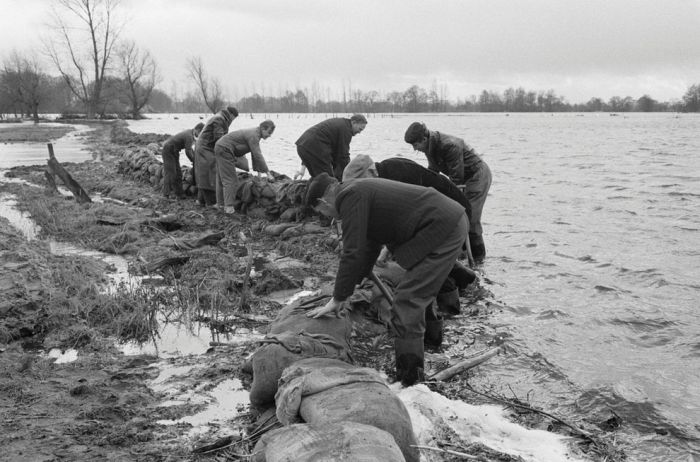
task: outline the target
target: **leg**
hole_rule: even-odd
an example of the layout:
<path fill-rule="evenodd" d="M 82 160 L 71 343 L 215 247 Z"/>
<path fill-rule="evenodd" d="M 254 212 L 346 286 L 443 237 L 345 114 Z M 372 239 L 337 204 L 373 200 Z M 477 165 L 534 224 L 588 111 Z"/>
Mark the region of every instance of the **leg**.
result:
<path fill-rule="evenodd" d="M 166 198 L 170 196 L 170 194 L 177 192 L 173 189 L 175 173 L 174 158 L 171 147 L 167 145 L 163 147 L 161 155 L 163 163 L 163 184 L 162 193 Z"/>
<path fill-rule="evenodd" d="M 467 232 L 467 224 L 466 215 L 463 215 L 452 233 L 442 242 L 423 260 L 406 272 L 398 286 L 392 310 L 393 317 L 391 324 L 396 335 L 395 346 L 397 377 L 405 385 L 410 385 L 419 380 L 422 372 L 424 357 L 424 342 L 426 311 L 431 305 L 444 281 L 452 269 L 464 243 Z"/>
<path fill-rule="evenodd" d="M 322 153 L 318 153 L 312 152 L 302 147 L 297 146 L 297 153 L 309 172 L 310 177 L 314 177 L 324 172 L 328 173 L 332 177 L 334 176 L 334 172 L 330 157 L 325 155 Z"/>
<path fill-rule="evenodd" d="M 474 260 L 478 262 L 483 261 L 485 254 L 485 246 L 482 235 L 482 229 L 481 220 L 483 208 L 486 199 L 491 185 L 492 179 L 491 171 L 486 163 L 482 161 L 476 173 L 469 178 L 465 184 L 465 194 L 471 207 L 471 217 L 469 225 L 469 237 L 471 252 Z"/>
<path fill-rule="evenodd" d="M 238 185 L 238 177 L 236 171 L 236 159 L 233 153 L 225 149 L 217 148 L 215 152 L 217 171 L 217 186 L 216 190 L 217 198 L 217 202 L 228 212 L 233 213 Z"/>

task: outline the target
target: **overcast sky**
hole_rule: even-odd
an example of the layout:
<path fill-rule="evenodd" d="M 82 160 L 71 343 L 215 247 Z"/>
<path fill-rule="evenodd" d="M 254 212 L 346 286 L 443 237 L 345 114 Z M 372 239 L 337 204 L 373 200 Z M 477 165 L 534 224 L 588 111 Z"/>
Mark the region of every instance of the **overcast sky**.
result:
<path fill-rule="evenodd" d="M 338 95 L 343 85 L 362 90 L 403 91 L 414 84 L 429 90 L 434 86 L 447 86 L 449 100 L 477 95 L 484 89 L 501 93 L 505 88 L 522 86 L 527 90 L 541 91 L 552 89 L 572 103 L 584 102 L 593 97 L 631 96 L 636 99 L 645 93 L 662 102 L 681 98 L 690 85 L 700 83 L 700 0 L 266 0 L 123 0 L 120 11 L 127 22 L 121 37 L 131 39 L 154 55 L 163 74 L 162 90 L 181 93 L 190 87 L 184 66 L 187 57 L 200 56 L 210 74 L 220 79 L 230 100 L 256 91 L 274 95 L 285 89 L 310 88 L 314 82 Z M 5 57 L 11 50 L 41 49 L 39 37 L 46 34 L 45 24 L 49 21 L 50 0 L 0 0 L 0 56 Z"/>

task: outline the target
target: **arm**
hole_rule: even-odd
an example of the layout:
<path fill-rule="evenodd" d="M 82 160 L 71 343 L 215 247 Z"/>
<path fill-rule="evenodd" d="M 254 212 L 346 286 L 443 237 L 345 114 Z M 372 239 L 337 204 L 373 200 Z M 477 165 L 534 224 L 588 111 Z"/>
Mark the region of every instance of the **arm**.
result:
<path fill-rule="evenodd" d="M 253 170 L 257 172 L 265 173 L 269 172 L 266 162 L 262 154 L 260 146 L 258 137 L 254 135 L 249 138 L 248 142 L 251 153 L 252 162 Z"/>
<path fill-rule="evenodd" d="M 302 161 L 300 169 L 294 176 L 294 180 L 300 179 L 303 178 L 304 175 L 306 171 L 306 166 L 305 166 Z"/>
<path fill-rule="evenodd" d="M 450 143 L 450 144 L 444 146 L 442 154 L 448 170 L 448 177 L 456 184 L 463 184 L 465 180 L 464 177 L 464 168 L 463 149 L 458 145 Z"/>

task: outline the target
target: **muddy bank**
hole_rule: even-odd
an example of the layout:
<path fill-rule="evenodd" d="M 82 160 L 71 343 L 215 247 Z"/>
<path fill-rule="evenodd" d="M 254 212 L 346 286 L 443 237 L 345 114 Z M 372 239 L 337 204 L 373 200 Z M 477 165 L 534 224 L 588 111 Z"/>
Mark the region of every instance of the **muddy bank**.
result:
<path fill-rule="evenodd" d="M 157 153 L 164 134 L 133 135 L 120 123 L 100 125 L 89 141 L 98 161 L 64 166 L 93 198 L 93 203 L 80 205 L 69 197 L 45 192 L 43 167 L 17 167 L 8 172 L 15 182 L 0 184 L 0 194 L 11 194 L 41 227 L 38 240 L 29 241 L 2 219 L 0 229 L 4 237 L 0 287 L 0 343 L 0 366 L 10 372 L 0 379 L 3 446 L 18 460 L 200 460 L 245 460 L 256 440 L 248 430 L 256 419 L 244 402 L 215 419 L 206 412 L 217 394 L 233 397 L 249 388 L 251 377 L 240 370 L 245 360 L 257 347 L 256 341 L 282 307 L 286 297 L 302 290 L 320 294 L 331 289 L 336 269 L 338 236 L 315 218 L 298 214 L 295 189 L 287 185 L 283 192 L 251 176 L 244 217 L 233 219 L 213 209 L 196 207 L 194 200 L 164 200 L 157 186 Z M 447 323 L 443 352 L 453 355 L 478 351 L 502 341 L 496 329 L 488 323 L 489 313 L 498 307 L 478 283 L 461 294 L 462 317 Z M 167 321 L 180 322 L 195 330 L 206 328 L 212 345 L 202 354 L 157 357 L 149 354 L 124 355 L 119 342 L 153 345 Z M 133 274 L 151 282 L 136 288 L 124 286 L 114 294 L 103 289 L 111 268 L 88 259 L 53 255 L 44 241 L 49 238 L 125 257 Z M 393 376 L 393 351 L 378 322 L 356 315 L 352 341 L 355 362 Z M 448 397 L 476 404 L 492 401 L 470 390 L 468 372 L 451 380 L 428 385 Z M 521 408 L 511 417 L 526 426 L 552 430 L 567 436 L 576 434 L 572 429 L 550 417 Z M 576 439 L 575 449 L 599 460 L 621 457 L 602 433 L 598 440 Z M 510 456 L 467 444 L 455 435 L 445 434 L 441 442 L 490 460 L 518 460 Z M 77 351 L 77 361 L 63 363 L 48 355 L 52 351 Z M 191 450 L 225 439 L 239 442 L 203 453 Z"/>

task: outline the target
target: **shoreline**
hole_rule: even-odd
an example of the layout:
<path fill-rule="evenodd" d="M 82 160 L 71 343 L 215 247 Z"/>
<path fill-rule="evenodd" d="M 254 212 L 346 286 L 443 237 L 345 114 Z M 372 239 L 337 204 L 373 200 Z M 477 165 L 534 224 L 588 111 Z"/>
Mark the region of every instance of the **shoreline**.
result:
<path fill-rule="evenodd" d="M 180 202 L 164 200 L 151 184 L 117 173 L 125 150 L 141 149 L 158 140 L 158 136 L 128 134 L 128 130 L 112 135 L 119 122 L 94 124 L 99 128 L 89 135 L 88 146 L 101 161 L 64 165 L 87 192 L 125 203 L 124 207 L 109 201 L 84 205 L 4 183 L 0 190 L 20 196 L 20 208 L 27 210 L 43 229 L 43 236 L 125 256 L 140 273 L 155 262 L 184 255 L 163 245 L 163 241 L 224 233 L 215 246 L 201 246 L 187 252 L 187 262 L 149 272 L 162 274 L 166 286 L 179 287 L 178 302 L 182 307 L 197 303 L 195 317 L 223 331 L 241 329 L 263 330 L 268 320 L 273 318 L 281 303 L 271 301 L 268 294 L 280 290 L 315 288 L 332 285 L 336 242 L 328 229 L 322 233 L 292 236 L 285 240 L 263 233 L 270 220 L 251 216 L 235 222 L 213 210 L 196 208 L 193 198 Z M 58 309 L 62 324 L 39 324 L 43 330 L 8 341 L 4 337 L 0 362 L 11 372 L 0 388 L 14 393 L 3 400 L 2 414 L 13 415 L 13 425 L 3 424 L 3 430 L 16 451 L 67 451 L 66 456 L 74 460 L 91 460 L 107 454 L 146 460 L 191 460 L 193 439 L 186 437 L 187 431 L 158 424 L 164 417 L 179 418 L 203 406 L 190 404 L 162 407 L 161 398 L 148 389 L 147 382 L 158 378 L 154 364 L 163 361 L 151 356 L 122 356 L 108 339 L 115 336 L 148 339 L 146 325 L 127 325 L 122 318 L 110 324 L 112 332 L 104 331 L 86 315 L 84 328 L 64 337 L 50 334 L 75 320 Z M 222 342 L 203 356 L 185 356 L 167 361 L 171 364 L 183 367 L 207 364 L 173 382 L 177 387 L 194 390 L 205 379 L 205 389 L 212 390 L 229 378 L 239 379 L 244 389 L 251 380 L 239 371 L 244 357 L 253 351 L 254 345 Z M 17 263 L 4 272 L 28 274 L 50 264 L 69 266 L 72 260 L 40 252 L 35 260 L 21 259 L 44 246 L 40 240 L 22 243 L 12 230 L 3 225 L 0 231 L 12 237 L 3 252 L 15 252 Z M 39 293 L 24 293 L 18 298 L 37 305 L 35 324 L 41 320 L 44 295 L 75 290 L 79 294 L 97 297 L 96 287 L 80 287 L 80 283 L 52 279 L 53 275 L 42 275 Z M 463 300 L 468 326 L 481 325 L 485 334 L 475 337 L 475 351 L 493 341 L 493 329 L 488 328 L 488 305 L 471 303 L 484 298 L 476 290 Z M 474 403 L 492 402 L 468 391 L 467 374 L 448 382 L 431 384 L 431 388 L 448 397 Z M 41 350 L 78 346 L 78 361 L 62 367 L 24 347 L 28 343 Z M 525 426 L 556 429 L 559 434 L 570 436 L 571 432 L 554 420 L 533 412 L 514 419 Z M 123 302 L 137 304 L 146 313 L 158 302 L 157 293 L 125 293 Z M 12 176 L 43 185 L 43 167 L 18 167 L 10 170 Z M 597 449 L 589 445 L 589 456 L 618 460 L 620 456 L 601 434 Z M 364 365 L 390 372 L 391 354 L 373 352 Z M 39 415 L 61 415 L 67 431 L 34 423 Z M 94 286 L 104 270 L 82 263 L 88 271 L 82 285 Z M 252 279 L 246 268 L 250 251 L 261 276 Z M 300 262 L 302 266 L 284 267 L 276 263 L 283 257 Z M 242 414 L 237 417 L 241 432 L 251 423 L 250 416 Z M 198 438 L 201 443 L 215 439 L 216 431 Z M 214 318 L 201 307 L 214 307 L 220 318 Z M 247 304 L 238 307 L 242 294 L 246 295 Z M 15 282 L 5 293 L 20 290 Z M 51 396 L 33 401 L 25 396 Z M 41 437 L 41 444 L 31 442 Z M 45 377 L 55 378 L 46 384 Z"/>

